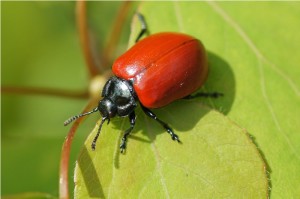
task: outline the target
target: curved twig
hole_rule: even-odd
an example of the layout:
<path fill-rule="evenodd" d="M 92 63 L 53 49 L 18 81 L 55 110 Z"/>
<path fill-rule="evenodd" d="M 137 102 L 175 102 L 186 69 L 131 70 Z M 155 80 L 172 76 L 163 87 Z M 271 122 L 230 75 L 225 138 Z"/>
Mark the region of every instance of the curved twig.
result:
<path fill-rule="evenodd" d="M 130 8 L 131 2 L 129 1 L 124 1 L 119 10 L 116 17 L 114 23 L 114 27 L 113 25 L 110 35 L 109 33 L 108 41 L 104 48 L 102 52 L 101 51 L 102 56 L 101 56 L 103 60 L 102 59 L 103 66 L 108 66 L 109 62 L 112 58 L 112 57 L 117 45 L 120 38 L 123 26 L 124 23 L 126 19 L 126 15 L 128 14 Z"/>
<path fill-rule="evenodd" d="M 76 6 L 76 19 L 78 28 L 79 36 L 80 41 L 86 63 L 87 68 L 89 72 L 91 78 L 95 76 L 99 73 L 99 70 L 100 64 L 97 62 L 96 57 L 93 56 L 93 49 L 91 45 L 91 41 L 88 29 L 87 21 L 86 8 L 86 2 L 82 0 L 78 0 Z"/>
<path fill-rule="evenodd" d="M 74 98 L 82 99 L 86 99 L 90 96 L 89 95 L 88 91 L 74 91 L 62 89 L 43 88 L 31 87 L 18 87 L 6 86 L 2 86 L 1 89 L 1 93 L 14 94 L 34 95 L 45 95 L 61 97 Z"/>
<path fill-rule="evenodd" d="M 84 119 L 84 117 L 79 117 L 74 123 L 70 129 L 68 134 L 65 139 L 62 149 L 60 165 L 60 169 L 59 188 L 59 198 L 62 199 L 69 199 L 69 183 L 68 179 L 69 169 L 69 161 L 71 149 L 72 141 L 75 135 L 77 129 L 79 125 Z M 82 113 L 86 112 L 96 105 L 96 99 L 94 99 L 89 102 L 82 112 Z"/>

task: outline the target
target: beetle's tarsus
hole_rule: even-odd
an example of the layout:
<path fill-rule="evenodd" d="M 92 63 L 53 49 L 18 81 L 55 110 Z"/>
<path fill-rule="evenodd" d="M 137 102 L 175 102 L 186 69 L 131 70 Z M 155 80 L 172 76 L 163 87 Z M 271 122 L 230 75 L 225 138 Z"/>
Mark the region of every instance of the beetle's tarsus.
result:
<path fill-rule="evenodd" d="M 180 141 L 178 136 L 177 135 L 173 133 L 171 136 L 171 137 L 173 140 L 178 142 L 181 143 L 181 141 Z"/>
<path fill-rule="evenodd" d="M 93 151 L 95 151 L 96 144 L 93 142 L 91 145 L 92 152 Z"/>
<path fill-rule="evenodd" d="M 126 138 L 123 137 L 120 145 L 120 152 L 123 153 L 125 152 L 126 146 Z"/>

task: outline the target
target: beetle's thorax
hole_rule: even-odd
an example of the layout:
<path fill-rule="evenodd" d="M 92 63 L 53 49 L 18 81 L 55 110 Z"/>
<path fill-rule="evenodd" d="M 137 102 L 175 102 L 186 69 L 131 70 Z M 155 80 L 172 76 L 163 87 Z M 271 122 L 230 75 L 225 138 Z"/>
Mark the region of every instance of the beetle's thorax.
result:
<path fill-rule="evenodd" d="M 102 117 L 111 118 L 117 115 L 120 116 L 126 116 L 130 114 L 135 108 L 137 106 L 136 99 L 133 87 L 130 81 L 119 78 L 114 76 L 107 81 L 103 89 L 102 94 L 103 99 L 99 101 L 99 103 L 98 108 L 102 116 Z"/>

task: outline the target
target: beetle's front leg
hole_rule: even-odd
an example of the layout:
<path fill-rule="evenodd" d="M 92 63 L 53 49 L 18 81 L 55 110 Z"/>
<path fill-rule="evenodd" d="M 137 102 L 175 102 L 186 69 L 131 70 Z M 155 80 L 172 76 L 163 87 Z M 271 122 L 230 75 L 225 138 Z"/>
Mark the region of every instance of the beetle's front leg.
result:
<path fill-rule="evenodd" d="M 126 147 L 127 136 L 131 133 L 134 127 L 136 119 L 135 113 L 134 111 L 130 113 L 129 116 L 130 128 L 125 131 L 121 141 L 120 148 L 122 154 L 125 151 Z"/>

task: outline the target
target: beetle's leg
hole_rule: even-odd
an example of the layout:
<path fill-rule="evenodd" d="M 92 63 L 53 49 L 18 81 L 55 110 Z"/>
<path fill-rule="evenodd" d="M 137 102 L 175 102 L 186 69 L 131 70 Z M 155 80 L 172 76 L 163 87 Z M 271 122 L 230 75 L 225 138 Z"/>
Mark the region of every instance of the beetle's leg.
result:
<path fill-rule="evenodd" d="M 96 143 L 101 131 L 102 126 L 105 120 L 108 120 L 108 124 L 110 120 L 109 118 L 102 118 L 102 120 L 98 128 L 98 130 L 96 136 L 95 136 L 91 145 L 92 150 L 94 151 L 96 146 Z"/>
<path fill-rule="evenodd" d="M 177 141 L 180 142 L 179 138 L 168 125 L 169 124 L 167 124 L 158 118 L 157 117 L 152 111 L 145 107 L 141 104 L 142 109 L 146 115 L 150 117 L 162 125 L 163 127 L 167 132 L 168 133 L 170 134 L 172 139 Z"/>
<path fill-rule="evenodd" d="M 136 13 L 137 16 L 141 24 L 141 30 L 135 41 L 136 42 L 138 42 L 143 35 L 147 32 L 147 25 L 145 19 L 143 15 L 139 13 Z"/>
<path fill-rule="evenodd" d="M 134 127 L 136 119 L 135 113 L 134 111 L 130 113 L 129 116 L 130 128 L 125 131 L 121 141 L 120 148 L 122 154 L 125 150 L 126 146 L 127 137 L 132 131 Z"/>
<path fill-rule="evenodd" d="M 225 95 L 223 93 L 215 92 L 209 93 L 199 92 L 201 93 L 197 93 L 194 95 L 189 95 L 183 98 L 184 99 L 191 99 L 201 97 L 203 97 L 216 98 L 221 97 Z"/>

